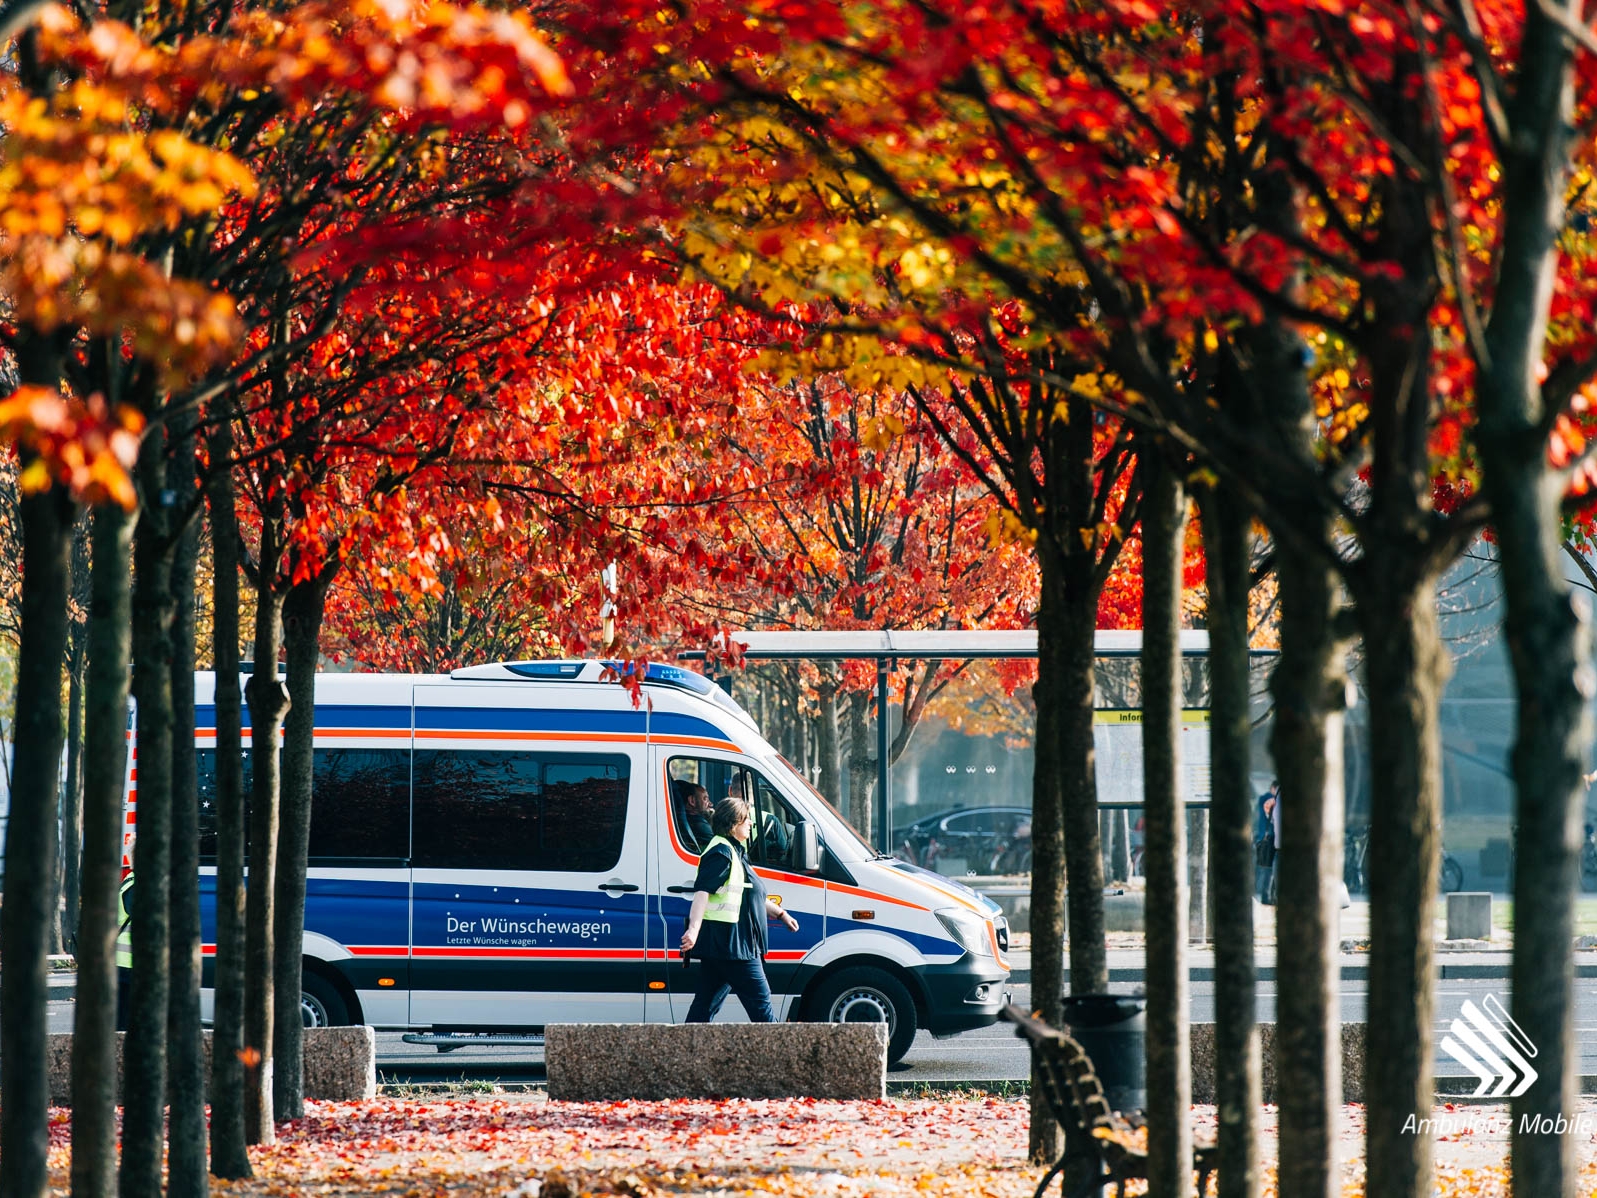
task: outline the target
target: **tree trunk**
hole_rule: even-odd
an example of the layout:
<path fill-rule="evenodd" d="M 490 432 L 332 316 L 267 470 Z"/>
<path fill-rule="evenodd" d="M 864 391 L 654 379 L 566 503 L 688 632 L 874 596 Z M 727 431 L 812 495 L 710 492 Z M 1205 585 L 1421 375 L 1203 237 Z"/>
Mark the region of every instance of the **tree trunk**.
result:
<path fill-rule="evenodd" d="M 1257 1114 L 1262 1103 L 1259 1038 L 1256 1023 L 1256 980 L 1253 908 L 1254 878 L 1248 606 L 1250 562 L 1249 513 L 1233 494 L 1216 488 L 1205 492 L 1201 500 L 1208 583 L 1211 791 L 1209 839 L 1214 915 L 1215 1088 L 1218 1130 L 1218 1198 L 1259 1198 L 1260 1184 Z"/>
<path fill-rule="evenodd" d="M 1567 1116 L 1577 1109 L 1580 1077 L 1572 997 L 1575 893 L 1579 883 L 1585 789 L 1582 783 L 1582 758 L 1592 741 L 1589 706 L 1591 659 L 1589 609 L 1564 581 L 1557 562 L 1558 505 L 1539 456 L 1518 473 L 1523 485 L 1515 488 L 1505 462 L 1492 501 L 1502 560 L 1507 614 L 1505 626 L 1518 699 L 1517 731 L 1512 756 L 1516 793 L 1516 859 L 1536 866 L 1515 870 L 1512 1017 L 1538 1045 L 1537 1080 L 1513 1104 L 1512 1154 L 1514 1194 L 1573 1198 L 1580 1185 L 1572 1135 L 1527 1132 L 1522 1121 Z"/>
<path fill-rule="evenodd" d="M 5 899 L 0 910 L 0 1062 L 0 1192 L 11 1198 L 39 1198 L 47 1191 L 48 1089 L 46 1069 L 47 1021 L 47 956 L 50 925 L 55 913 L 54 870 L 62 740 L 61 678 L 67 638 L 70 532 L 74 509 L 65 489 L 55 485 L 19 500 L 24 550 L 11 801 L 6 842 Z M 39 362 L 23 362 L 22 378 L 54 384 L 59 360 L 51 353 L 38 353 Z"/>
<path fill-rule="evenodd" d="M 173 711 L 171 684 L 171 570 L 173 547 L 170 536 L 164 432 L 159 424 L 147 431 L 140 449 L 138 475 L 141 506 L 134 534 L 133 633 L 133 689 L 136 700 L 138 805 L 134 858 L 135 890 L 130 914 L 133 962 L 128 1034 L 124 1040 L 123 1145 L 120 1192 L 123 1198 L 161 1198 L 163 1177 L 169 985 Z"/>
<path fill-rule="evenodd" d="M 862 691 L 850 694 L 848 698 L 848 721 L 850 740 L 849 769 L 849 817 L 856 830 L 871 844 L 875 844 L 873 810 L 876 761 L 871 749 L 871 739 L 867 713 L 872 700 L 870 694 Z"/>
<path fill-rule="evenodd" d="M 75 952 L 81 893 L 83 814 L 84 689 L 86 684 L 88 629 L 86 620 L 70 624 L 68 656 L 68 715 L 66 733 L 66 779 L 63 791 L 61 833 L 62 951 Z M 80 519 L 74 526 L 70 564 L 72 595 L 86 609 L 89 605 L 91 560 L 90 547 L 90 520 Z"/>
<path fill-rule="evenodd" d="M 1483 482 L 1499 544 L 1506 605 L 1505 629 L 1519 702 L 1512 760 L 1517 799 L 1516 859 L 1535 867 L 1516 870 L 1512 1016 L 1538 1043 L 1537 1080 L 1513 1104 L 1512 1158 L 1514 1194 L 1573 1198 L 1579 1183 L 1573 1135 L 1532 1134 L 1521 1121 L 1575 1111 L 1579 1078 L 1573 1023 L 1573 902 L 1579 875 L 1583 758 L 1592 738 L 1589 709 L 1592 670 L 1588 606 L 1573 600 L 1558 557 L 1561 481 L 1546 468 L 1545 407 L 1537 375 L 1545 350 L 1547 314 L 1553 291 L 1573 128 L 1573 44 L 1537 5 L 1527 5 L 1509 137 L 1504 148 L 1503 221 L 1499 279 L 1486 339 L 1490 353 L 1477 395 Z"/>
<path fill-rule="evenodd" d="M 211 473 L 207 484 L 213 560 L 212 638 L 215 687 L 217 846 L 213 1036 L 211 1075 L 211 1172 L 223 1179 L 240 1179 L 252 1176 L 246 1141 L 244 1109 L 245 919 L 244 861 L 246 842 L 246 813 L 241 776 L 242 695 L 240 686 L 239 583 L 239 544 L 232 476 L 224 465 L 232 458 L 231 425 L 223 418 L 210 440 Z"/>
<path fill-rule="evenodd" d="M 75 948 L 77 967 L 72 1054 L 72 1146 L 71 1185 L 73 1198 L 97 1198 L 117 1192 L 116 1118 L 115 949 L 127 758 L 128 700 L 131 659 L 131 519 L 120 507 L 104 506 L 94 512 L 90 611 L 87 629 L 86 714 L 84 756 L 84 834 L 81 907 Z"/>
<path fill-rule="evenodd" d="M 195 748 L 195 584 L 199 542 L 198 516 L 192 513 L 177 540 L 171 580 L 174 609 L 170 687 L 173 701 L 172 773 L 171 964 L 168 1022 L 169 1048 L 169 1198 L 201 1198 L 208 1193 L 206 1098 L 200 996 L 202 973 L 199 874 L 199 816 Z M 190 513 L 196 500 L 194 435 L 179 437 L 173 459 L 173 482 L 180 510 Z"/>
<path fill-rule="evenodd" d="M 1092 730 L 1096 592 L 1071 573 L 1065 552 L 1046 535 L 1038 540 L 1041 587 L 1038 614 L 1038 679 L 1033 691 L 1037 715 L 1032 824 L 1033 871 L 1031 917 L 1034 1006 L 1046 1022 L 1059 1027 L 1063 1020 L 1067 901 L 1069 918 L 1070 987 L 1073 994 L 1103 992 L 1108 986 L 1102 898 L 1103 878 L 1098 830 Z M 1033 1076 L 1029 1153 L 1032 1161 L 1052 1163 L 1059 1155 L 1059 1130 L 1040 1098 L 1041 1088 Z M 1080 1180 L 1066 1177 L 1067 1188 Z"/>
<path fill-rule="evenodd" d="M 1364 640 L 1370 709 L 1371 813 L 1367 874 L 1372 932 L 1368 996 L 1369 1010 L 1381 1015 L 1368 1021 L 1366 1055 L 1368 1193 L 1374 1198 L 1407 1198 L 1432 1192 L 1432 1139 L 1409 1120 L 1428 1119 L 1435 1094 L 1431 1024 L 1434 1004 L 1433 913 L 1440 857 L 1441 783 L 1440 697 L 1449 668 L 1439 631 L 1433 578 L 1410 579 L 1413 554 L 1405 560 L 1370 562 L 1356 605 Z"/>
<path fill-rule="evenodd" d="M 819 714 L 817 718 L 817 749 L 821 771 L 816 784 L 818 789 L 835 802 L 839 796 L 841 783 L 841 758 L 839 741 L 837 665 L 823 661 L 819 665 L 821 677 L 819 689 Z"/>
<path fill-rule="evenodd" d="M 278 949 L 273 976 L 275 1009 L 279 1014 L 274 1027 L 274 1114 L 278 1120 L 297 1119 L 303 1116 L 304 1098 L 302 1049 L 303 1025 L 300 1015 L 302 956 L 314 768 L 314 693 L 319 640 L 330 573 L 293 585 L 285 598 L 283 616 L 290 707 L 286 718 L 274 912 L 274 939 Z"/>
<path fill-rule="evenodd" d="M 1277 554 L 1281 604 L 1281 655 L 1270 683 L 1276 711 L 1270 746 L 1280 784 L 1281 846 L 1277 859 L 1277 1024 L 1275 1050 L 1280 1136 L 1279 1192 L 1299 1198 L 1338 1198 L 1341 1192 L 1337 1158 L 1337 1123 L 1341 1106 L 1340 979 L 1337 967 L 1343 800 L 1343 713 L 1346 703 L 1345 649 L 1333 630 L 1340 595 L 1331 565 L 1317 557 L 1306 556 L 1278 537 Z"/>
<path fill-rule="evenodd" d="M 253 789 L 250 812 L 245 971 L 245 1130 L 248 1143 L 274 1143 L 272 1115 L 272 1057 L 274 1009 L 274 902 L 278 824 L 280 734 L 289 699 L 276 670 L 280 650 L 282 596 L 270 571 L 277 555 L 262 544 L 262 575 L 257 585 L 256 628 L 253 671 L 244 692 L 250 709 Z"/>
<path fill-rule="evenodd" d="M 1032 812 L 1032 845 L 1033 865 L 1030 914 L 1032 945 L 1032 1005 L 1037 1015 L 1054 1027 L 1063 1024 L 1065 925 L 1065 843 L 1063 823 L 1063 774 L 1061 732 L 1065 674 L 1068 667 L 1062 636 L 1053 626 L 1064 604 L 1062 569 L 1056 554 L 1041 552 L 1041 593 L 1037 620 L 1039 649 L 1038 677 L 1033 689 L 1036 718 Z M 1040 1100 L 1041 1084 L 1034 1066 L 1031 1079 L 1029 1158 L 1035 1164 L 1053 1164 L 1060 1154 L 1060 1129 L 1047 1105 Z"/>
<path fill-rule="evenodd" d="M 1062 701 L 1058 727 L 1060 783 L 1065 866 L 1070 990 L 1072 994 L 1104 993 L 1109 988 L 1103 898 L 1104 883 L 1098 832 L 1094 736 L 1094 688 L 1097 591 L 1076 586 L 1069 588 L 1065 618 L 1055 632 L 1065 643 L 1053 645 L 1051 656 L 1061 665 L 1061 684 L 1055 694 Z M 1039 643 L 1042 638 L 1042 611 L 1038 611 Z"/>
<path fill-rule="evenodd" d="M 1187 956 L 1189 895 L 1187 882 L 1186 811 L 1180 790 L 1179 741 L 1182 712 L 1182 666 L 1179 637 L 1186 498 L 1181 481 L 1171 464 L 1145 449 L 1145 488 L 1142 509 L 1143 571 L 1143 638 L 1141 670 L 1145 835 L 1146 925 L 1148 1185 L 1149 1193 L 1184 1198 L 1192 1192 L 1191 1077 Z"/>

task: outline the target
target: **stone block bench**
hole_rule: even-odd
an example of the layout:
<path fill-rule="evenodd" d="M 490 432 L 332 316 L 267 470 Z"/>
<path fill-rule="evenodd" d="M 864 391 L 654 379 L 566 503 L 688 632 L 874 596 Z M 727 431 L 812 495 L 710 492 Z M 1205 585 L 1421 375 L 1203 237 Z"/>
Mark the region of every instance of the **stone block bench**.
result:
<path fill-rule="evenodd" d="M 548 1094 L 553 1100 L 590 1101 L 627 1099 L 808 1097 L 838 1099 L 883 1099 L 886 1093 L 887 1027 L 879 1023 L 789 1023 L 755 1024 L 720 1023 L 687 1025 L 635 1024 L 549 1025 L 544 1031 Z"/>
<path fill-rule="evenodd" d="M 303 1037 L 304 1090 L 307 1098 L 329 1100 L 361 1100 L 376 1096 L 375 1033 L 370 1026 L 304 1028 Z M 72 1034 L 51 1034 L 47 1048 L 47 1066 L 52 1106 L 70 1106 Z M 208 1029 L 203 1034 L 204 1069 L 209 1089 L 212 1034 Z M 117 1033 L 117 1089 L 121 1092 L 122 1049 L 125 1033 Z"/>

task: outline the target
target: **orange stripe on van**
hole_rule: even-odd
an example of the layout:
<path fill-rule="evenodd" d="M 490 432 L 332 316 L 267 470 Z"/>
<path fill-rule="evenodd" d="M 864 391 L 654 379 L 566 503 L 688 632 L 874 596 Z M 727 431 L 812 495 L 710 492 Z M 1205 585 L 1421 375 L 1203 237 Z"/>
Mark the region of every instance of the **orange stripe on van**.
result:
<path fill-rule="evenodd" d="M 416 728 L 415 735 L 418 741 L 613 741 L 627 741 L 639 744 L 644 743 L 644 734 L 633 732 L 514 732 L 508 728 L 425 728 Z"/>
<path fill-rule="evenodd" d="M 907 907 L 915 910 L 926 911 L 931 908 L 909 901 L 881 894 L 876 892 L 836 883 L 831 883 L 830 887 L 838 892 Z"/>
<path fill-rule="evenodd" d="M 1006 971 L 1010 969 L 1010 965 L 1000 949 L 993 920 L 987 919 L 986 926 L 994 958 Z"/>
<path fill-rule="evenodd" d="M 785 884 L 791 883 L 806 886 L 825 888 L 825 882 L 821 879 L 763 867 L 755 867 L 755 873 L 760 877 L 781 882 Z"/>
<path fill-rule="evenodd" d="M 661 736 L 650 734 L 649 743 L 687 747 L 702 747 L 713 748 L 743 755 L 743 750 L 733 742 L 712 738 L 688 736 Z"/>

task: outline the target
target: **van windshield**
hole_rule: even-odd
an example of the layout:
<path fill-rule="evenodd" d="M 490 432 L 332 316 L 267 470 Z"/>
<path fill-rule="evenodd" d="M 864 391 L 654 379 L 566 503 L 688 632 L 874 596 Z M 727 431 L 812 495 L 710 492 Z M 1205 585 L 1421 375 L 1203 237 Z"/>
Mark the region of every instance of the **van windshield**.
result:
<path fill-rule="evenodd" d="M 881 855 L 870 845 L 848 820 L 804 775 L 800 770 L 779 753 L 774 753 L 774 760 L 822 805 L 825 812 L 833 818 L 827 822 L 825 839 L 834 852 L 842 859 L 855 860 L 873 860 Z M 839 845 L 839 835 L 844 843 Z"/>

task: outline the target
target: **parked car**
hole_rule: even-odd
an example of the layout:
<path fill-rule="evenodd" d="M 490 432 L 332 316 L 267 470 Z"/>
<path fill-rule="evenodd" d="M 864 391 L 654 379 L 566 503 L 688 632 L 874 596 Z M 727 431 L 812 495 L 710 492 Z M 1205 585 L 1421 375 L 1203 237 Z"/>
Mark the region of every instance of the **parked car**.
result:
<path fill-rule="evenodd" d="M 1031 868 L 1031 808 L 1018 806 L 985 806 L 949 810 L 919 819 L 900 830 L 897 856 L 928 869 L 959 874 L 1024 873 Z"/>

